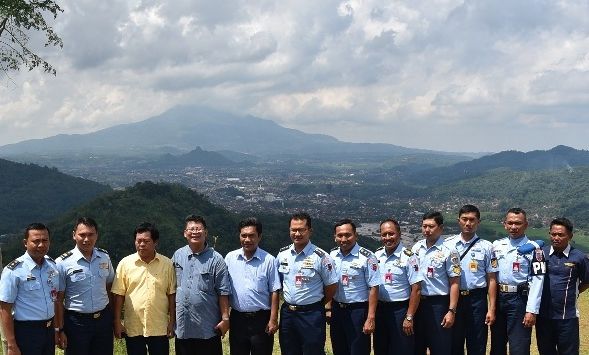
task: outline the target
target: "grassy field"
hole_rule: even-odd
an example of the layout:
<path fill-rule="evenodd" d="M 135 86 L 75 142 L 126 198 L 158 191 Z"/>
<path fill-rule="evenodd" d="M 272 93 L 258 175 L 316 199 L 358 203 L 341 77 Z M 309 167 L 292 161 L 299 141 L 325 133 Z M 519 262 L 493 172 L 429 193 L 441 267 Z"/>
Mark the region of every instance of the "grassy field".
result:
<path fill-rule="evenodd" d="M 585 293 L 581 295 L 579 303 L 581 317 L 580 320 L 580 332 L 581 340 L 580 354 L 589 354 L 589 317 L 585 316 L 589 313 L 589 293 Z M 122 355 L 126 354 L 125 349 L 124 342 L 117 340 L 115 343 L 115 355 Z M 224 354 L 229 354 L 228 336 L 227 335 L 223 341 L 223 346 Z M 533 334 L 532 345 L 532 354 L 538 354 L 536 345 L 535 334 Z M 281 354 L 278 345 L 278 337 L 275 336 L 274 354 Z M 330 355 L 332 354 L 329 338 L 326 345 L 326 352 Z M 173 341 L 171 341 L 171 349 L 170 354 L 174 354 L 173 345 Z M 62 351 L 58 350 L 55 354 L 63 355 Z M 0 354 L 2 353 L 0 349 Z"/>

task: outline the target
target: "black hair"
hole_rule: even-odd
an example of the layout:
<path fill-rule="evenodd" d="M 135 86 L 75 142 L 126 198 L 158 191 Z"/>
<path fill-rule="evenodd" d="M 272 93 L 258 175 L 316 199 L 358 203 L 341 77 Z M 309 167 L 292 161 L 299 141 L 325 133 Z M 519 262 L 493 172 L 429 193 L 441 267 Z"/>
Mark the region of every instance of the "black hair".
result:
<path fill-rule="evenodd" d="M 305 212 L 294 212 L 296 213 L 292 214 L 289 220 L 289 228 L 290 226 L 290 222 L 293 220 L 302 220 L 306 221 L 306 224 L 307 228 L 312 229 L 312 222 L 311 218 L 309 214 Z"/>
<path fill-rule="evenodd" d="M 97 234 L 98 232 L 98 225 L 96 221 L 93 218 L 84 216 L 83 217 L 79 217 L 76 221 L 74 228 L 74 232 L 76 231 L 78 226 L 81 224 L 82 224 L 88 227 L 93 227 L 95 230 Z"/>
<path fill-rule="evenodd" d="M 352 220 L 348 218 L 344 218 L 335 223 L 334 227 L 333 228 L 334 234 L 337 227 L 348 224 L 350 224 L 352 227 L 353 232 L 355 235 L 356 231 L 356 226 Z"/>
<path fill-rule="evenodd" d="M 478 220 L 479 219 L 480 221 L 480 211 L 476 206 L 469 204 L 465 204 L 467 205 L 462 206 L 458 213 L 459 217 L 463 214 L 468 213 L 475 213 Z"/>
<path fill-rule="evenodd" d="M 246 228 L 244 227 L 254 226 L 258 235 L 262 235 L 262 224 L 257 218 L 253 217 L 247 217 L 249 218 L 242 219 L 239 223 L 238 228 L 238 232 L 241 232 L 241 229 Z"/>
<path fill-rule="evenodd" d="M 146 233 L 144 232 L 149 232 L 154 243 L 159 241 L 159 231 L 154 224 L 147 222 L 145 222 L 140 224 L 135 228 L 134 233 L 134 239 L 136 238 L 137 234 Z"/>
<path fill-rule="evenodd" d="M 48 227 L 45 224 L 37 222 L 36 222 L 29 224 L 25 229 L 24 234 L 24 238 L 25 240 L 28 239 L 29 233 L 29 231 L 34 230 L 46 230 L 48 234 L 49 235 L 50 235 L 50 231 Z"/>
<path fill-rule="evenodd" d="M 568 219 L 564 217 L 560 217 L 552 220 L 550 224 L 550 228 L 555 225 L 559 225 L 565 227 L 565 228 L 569 234 L 573 234 L 573 223 Z"/>
<path fill-rule="evenodd" d="M 443 216 L 440 211 L 431 211 L 426 213 L 425 213 L 422 218 L 422 221 L 429 219 L 434 219 L 437 225 L 443 225 L 444 221 Z"/>

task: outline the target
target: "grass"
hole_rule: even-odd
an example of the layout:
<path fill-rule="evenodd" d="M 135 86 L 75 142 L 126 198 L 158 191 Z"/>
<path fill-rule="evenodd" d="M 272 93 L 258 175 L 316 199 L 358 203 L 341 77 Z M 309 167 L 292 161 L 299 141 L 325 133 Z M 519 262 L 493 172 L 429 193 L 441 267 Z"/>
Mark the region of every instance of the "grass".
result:
<path fill-rule="evenodd" d="M 589 354 L 589 317 L 585 315 L 589 314 L 589 291 L 580 295 L 579 304 L 581 317 L 580 318 L 580 354 Z M 122 355 L 126 354 L 124 341 L 120 340 L 115 340 L 115 355 Z M 535 337 L 535 332 L 533 332 L 532 339 L 531 354 L 536 355 L 538 354 Z M 223 340 L 223 353 L 229 355 L 229 350 L 228 335 Z M 275 336 L 274 350 L 274 354 L 280 354 L 278 342 L 278 335 Z M 331 346 L 328 336 L 326 347 L 326 352 L 328 355 L 332 355 Z M 170 354 L 175 354 L 174 349 L 173 341 L 170 341 Z M 63 351 L 59 350 L 55 354 L 63 355 Z M 0 354 L 2 354 L 1 349 Z"/>

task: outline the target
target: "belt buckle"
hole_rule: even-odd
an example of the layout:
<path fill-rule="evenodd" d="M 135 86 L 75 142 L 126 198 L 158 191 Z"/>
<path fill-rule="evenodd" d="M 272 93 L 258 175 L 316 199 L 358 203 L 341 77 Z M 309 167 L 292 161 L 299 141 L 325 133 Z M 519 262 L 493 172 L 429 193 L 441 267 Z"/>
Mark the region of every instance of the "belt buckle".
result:
<path fill-rule="evenodd" d="M 49 328 L 51 326 L 52 320 L 48 320 L 45 325 L 46 328 Z"/>
<path fill-rule="evenodd" d="M 289 303 L 288 308 L 288 309 L 292 311 L 296 311 L 297 310 L 297 306 L 295 305 L 290 305 Z"/>
<path fill-rule="evenodd" d="M 460 293 L 461 294 L 459 295 L 466 296 L 470 294 L 470 290 L 461 290 Z"/>
<path fill-rule="evenodd" d="M 100 312 L 97 312 L 93 314 L 93 318 L 95 319 L 99 318 L 101 314 Z"/>

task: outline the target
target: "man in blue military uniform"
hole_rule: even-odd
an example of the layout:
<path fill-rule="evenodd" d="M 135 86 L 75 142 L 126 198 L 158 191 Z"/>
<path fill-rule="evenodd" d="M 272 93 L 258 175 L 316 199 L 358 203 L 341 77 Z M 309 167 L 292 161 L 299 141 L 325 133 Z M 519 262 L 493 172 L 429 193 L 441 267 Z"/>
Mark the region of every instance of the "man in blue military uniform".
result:
<path fill-rule="evenodd" d="M 422 233 L 426 238 L 417 242 L 412 248 L 412 252 L 418 255 L 419 263 L 419 271 L 423 278 L 421 285 L 421 301 L 416 314 L 415 328 L 416 348 L 415 354 L 425 354 L 428 347 L 431 355 L 445 355 L 451 353 L 451 328 L 454 324 L 458 301 L 461 270 L 458 251 L 445 243 L 441 237 L 443 230 L 443 215 L 439 212 L 428 212 L 422 218 Z"/>
<path fill-rule="evenodd" d="M 370 336 L 375 330 L 376 309 L 378 301 L 378 290 L 381 283 L 378 268 L 378 261 L 372 252 L 360 246 L 357 242 L 358 238 L 354 222 L 349 219 L 342 219 L 334 225 L 334 236 L 337 247 L 332 250 L 330 254 L 334 261 L 339 281 L 338 287 L 332 302 L 332 312 L 330 333 L 333 351 L 334 355 L 370 355 Z"/>
<path fill-rule="evenodd" d="M 206 223 L 202 216 L 190 215 L 185 218 L 184 236 L 189 243 L 175 252 L 172 259 L 175 268 L 177 281 L 176 298 L 176 337 L 175 346 L 176 354 L 181 355 L 197 354 L 222 355 L 222 346 L 221 339 L 229 329 L 230 324 L 229 311 L 229 297 L 231 290 L 230 281 L 227 267 L 222 256 L 207 244 L 208 233 Z"/>
<path fill-rule="evenodd" d="M 497 264 L 498 270 L 497 276 L 498 286 L 498 291 L 496 314 L 496 321 L 491 327 L 491 355 L 507 355 L 506 345 L 509 344 L 509 355 L 528 355 L 530 351 L 531 335 L 532 328 L 536 322 L 536 316 L 539 312 L 541 295 L 546 267 L 542 250 L 538 248 L 526 254 L 518 253 L 518 248 L 528 243 L 528 239 L 525 234 L 528 224 L 526 213 L 522 208 L 510 208 L 507 213 L 504 222 L 504 227 L 510 236 L 492 242 L 494 256 L 492 262 Z"/>
<path fill-rule="evenodd" d="M 585 254 L 569 244 L 573 237 L 573 223 L 565 217 L 552 220 L 549 234 L 552 245 L 544 247 L 543 251 L 547 258 L 546 262 L 547 270 L 545 277 L 540 310 L 536 326 L 536 336 L 539 353 L 543 355 L 552 355 L 563 354 L 572 355 L 579 354 L 579 317 L 578 298 L 579 294 L 589 288 L 589 260 Z"/>
<path fill-rule="evenodd" d="M 87 217 L 81 217 L 76 222 L 73 233 L 73 239 L 76 245 L 73 249 L 61 255 L 57 260 L 57 266 L 60 278 L 58 297 L 56 304 L 55 326 L 57 330 L 58 346 L 64 349 L 67 355 L 85 355 L 89 354 L 100 355 L 113 354 L 113 315 L 112 310 L 109 306 L 109 294 L 115 274 L 108 253 L 104 250 L 95 247 L 98 236 L 98 225 L 94 219 Z"/>
<path fill-rule="evenodd" d="M 335 271 L 332 258 L 325 252 L 310 242 L 310 238 L 312 234 L 312 224 L 311 217 L 306 213 L 296 213 L 291 216 L 289 223 L 290 237 L 293 243 L 281 249 L 276 258 L 279 274 L 282 280 L 284 302 L 280 311 L 279 338 L 282 355 L 325 355 L 324 349 L 326 336 L 326 318 L 324 305 L 332 300 L 337 287 L 337 275 Z"/>
<path fill-rule="evenodd" d="M 452 331 L 452 355 L 464 355 L 465 340 L 468 355 L 485 355 L 489 327 L 495 320 L 496 296 L 497 290 L 496 273 L 497 269 L 492 264 L 492 243 L 479 237 L 476 233 L 480 220 L 480 211 L 475 205 L 464 205 L 459 211 L 458 224 L 462 233 L 445 239 L 445 243 L 456 249 L 460 255 L 461 265 L 460 293 L 456 316 Z"/>
<path fill-rule="evenodd" d="M 55 262 L 47 254 L 50 242 L 50 233 L 47 227 L 40 223 L 32 223 L 25 229 L 24 238 L 25 254 L 11 262 L 4 268 L 0 282 L 0 313 L 4 335 L 7 341 L 8 355 L 14 354 L 33 355 L 46 355 L 55 353 L 55 338 L 53 326 L 54 304 L 57 298 L 57 292 L 59 285 L 59 279 Z"/>
<path fill-rule="evenodd" d="M 379 300 L 376 313 L 376 328 L 374 332 L 374 355 L 413 354 L 415 345 L 413 319 L 420 302 L 422 276 L 419 272 L 419 263 L 416 255 L 401 244 L 401 232 L 399 224 L 395 219 L 389 218 L 380 223 L 380 235 L 383 246 L 376 251 L 375 255 L 379 262 L 381 282 L 379 289 Z"/>
<path fill-rule="evenodd" d="M 240 221 L 238 229 L 241 248 L 228 253 L 225 258 L 231 281 L 231 288 L 230 303 L 231 307 L 229 339 L 231 355 L 272 355 L 274 340 L 274 334 L 278 329 L 278 312 L 280 281 L 274 257 L 258 246 L 262 237 L 262 223 L 253 217 Z"/>

